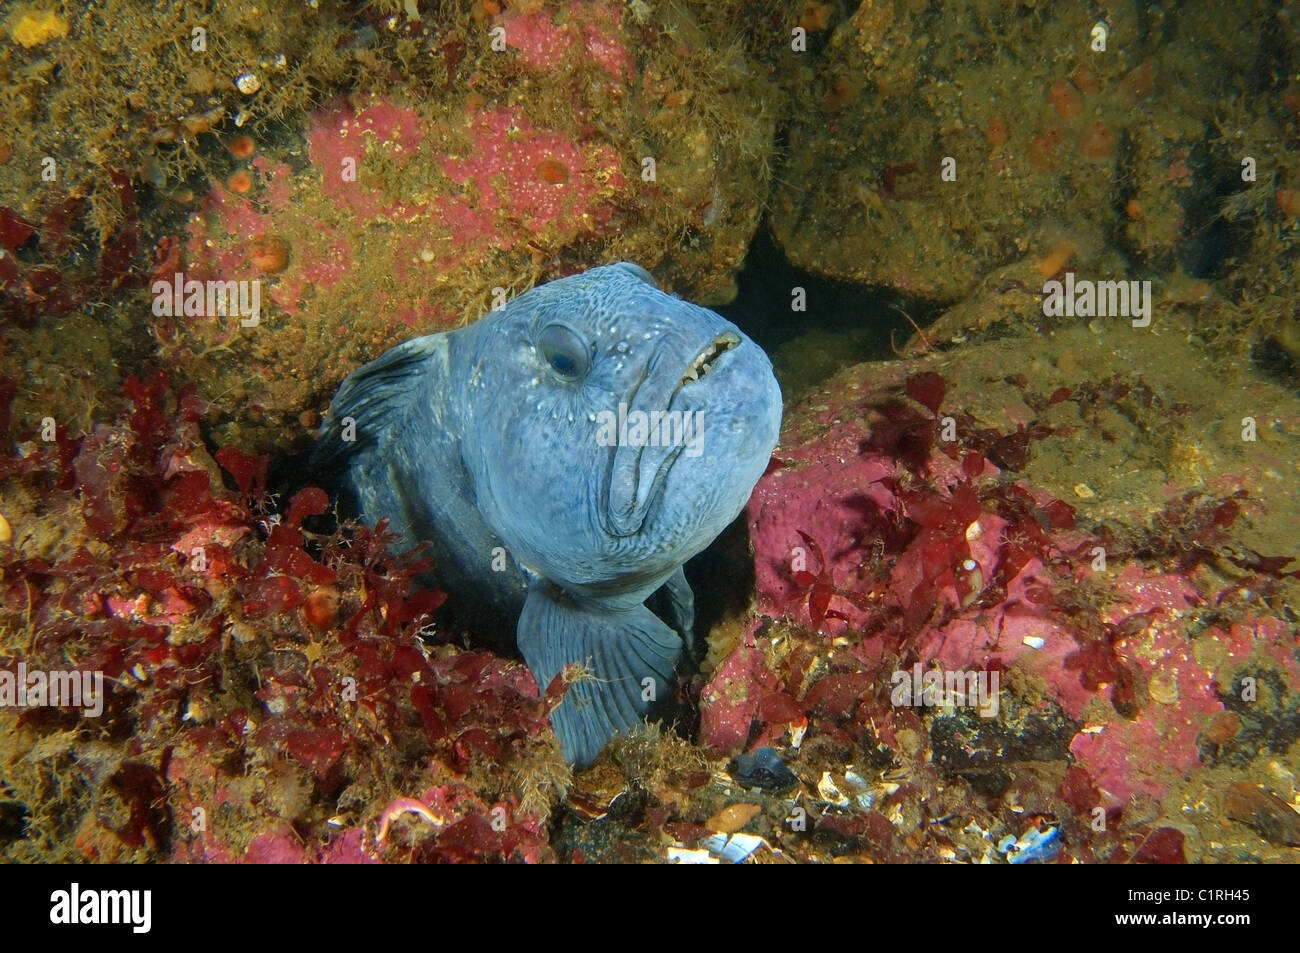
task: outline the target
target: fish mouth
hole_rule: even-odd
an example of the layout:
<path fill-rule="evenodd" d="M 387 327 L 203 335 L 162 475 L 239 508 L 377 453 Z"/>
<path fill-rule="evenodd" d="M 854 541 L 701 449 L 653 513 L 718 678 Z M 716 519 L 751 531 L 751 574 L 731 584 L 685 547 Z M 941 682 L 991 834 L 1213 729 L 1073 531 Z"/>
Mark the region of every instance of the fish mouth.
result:
<path fill-rule="evenodd" d="M 740 337 L 733 332 L 729 331 L 719 335 L 695 357 L 678 383 L 676 390 L 696 381 L 709 373 L 718 359 L 726 352 L 738 346 L 741 342 Z"/>
<path fill-rule="evenodd" d="M 627 536 L 638 532 L 664 478 L 684 447 L 682 443 L 663 445 L 652 442 L 640 446 L 619 444 L 614 451 L 610 474 L 606 528 L 613 536 Z M 651 380 L 654 368 L 650 366 L 628 396 L 626 404 L 641 410 L 662 407 L 665 412 L 689 416 L 690 410 L 672 409 L 681 391 L 696 386 L 716 369 L 724 354 L 740 346 L 742 337 L 729 329 L 717 335 L 699 351 L 670 390 L 662 385 L 656 388 Z M 682 436 L 686 434 L 684 422 Z"/>

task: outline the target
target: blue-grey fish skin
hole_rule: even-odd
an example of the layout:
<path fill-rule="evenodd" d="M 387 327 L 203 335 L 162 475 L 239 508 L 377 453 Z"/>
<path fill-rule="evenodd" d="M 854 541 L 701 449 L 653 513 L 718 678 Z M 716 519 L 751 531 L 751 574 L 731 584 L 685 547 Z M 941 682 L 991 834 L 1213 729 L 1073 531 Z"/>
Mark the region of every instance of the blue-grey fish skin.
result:
<path fill-rule="evenodd" d="M 536 287 L 471 326 L 406 342 L 355 372 L 341 386 L 322 429 L 315 464 L 343 469 L 367 523 L 386 518 L 404 546 L 433 541 L 439 585 L 503 615 L 518 615 L 517 643 L 542 690 L 569 665 L 567 694 L 551 718 L 569 761 L 588 764 L 612 735 L 635 727 L 652 704 L 673 692 L 673 668 L 691 631 L 691 597 L 680 566 L 710 543 L 741 511 L 777 444 L 782 400 L 766 354 L 733 325 L 715 313 L 661 292 L 642 268 L 620 262 Z M 668 446 L 637 444 L 636 411 L 691 413 L 699 432 L 674 430 Z M 672 618 L 661 620 L 643 606 L 665 584 Z"/>

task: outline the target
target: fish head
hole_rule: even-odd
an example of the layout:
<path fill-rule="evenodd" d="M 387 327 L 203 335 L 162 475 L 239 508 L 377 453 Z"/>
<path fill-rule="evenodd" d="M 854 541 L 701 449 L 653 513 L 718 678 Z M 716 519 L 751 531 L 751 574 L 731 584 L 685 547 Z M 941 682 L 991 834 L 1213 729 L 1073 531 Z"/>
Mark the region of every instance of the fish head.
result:
<path fill-rule="evenodd" d="M 473 425 L 466 428 L 464 457 L 474 479 L 477 508 L 522 564 L 555 581 L 598 592 L 631 592 L 652 587 L 715 538 L 742 511 L 778 440 L 782 395 L 763 350 L 724 317 L 658 290 L 647 271 L 624 262 L 598 268 L 533 289 L 466 331 L 477 331 L 472 372 L 466 388 Z"/>

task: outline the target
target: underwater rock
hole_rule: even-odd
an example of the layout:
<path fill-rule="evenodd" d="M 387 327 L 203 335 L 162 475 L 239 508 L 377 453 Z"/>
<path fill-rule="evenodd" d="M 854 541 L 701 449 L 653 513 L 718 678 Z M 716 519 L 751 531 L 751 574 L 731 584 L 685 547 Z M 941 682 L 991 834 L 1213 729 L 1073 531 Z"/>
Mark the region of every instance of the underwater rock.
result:
<path fill-rule="evenodd" d="M 1032 18 L 1013 6 L 986 9 L 958 3 L 929 4 L 920 0 L 866 0 L 836 29 L 825 49 L 811 58 L 817 92 L 792 118 L 783 188 L 774 192 L 770 227 L 792 263 L 816 273 L 949 303 L 964 296 L 995 270 L 1021 260 L 1051 261 L 1051 250 L 1066 240 L 1072 249 L 1046 275 L 1067 264 L 1123 272 L 1127 263 L 1104 250 L 1106 236 L 1122 231 L 1131 259 L 1165 273 L 1179 266 L 1198 275 L 1225 254 L 1220 230 L 1206 220 L 1220 182 L 1229 180 L 1254 145 L 1207 156 L 1203 143 L 1224 123 L 1208 108 L 1235 77 L 1250 74 L 1270 16 L 1262 2 L 1240 20 L 1254 28 L 1225 31 L 1210 25 L 1208 11 L 1161 10 L 1157 26 L 1141 5 L 1130 1 L 1106 6 L 1105 52 L 1093 48 L 1096 13 L 1090 6 L 1065 6 Z M 1251 113 L 1267 130 L 1241 136 L 1259 146 L 1284 134 L 1260 109 Z M 1158 29 L 1168 41 L 1154 49 L 1149 39 Z M 1024 56 L 1027 51 L 1056 50 L 1057 56 Z"/>
<path fill-rule="evenodd" d="M 1291 847 L 1300 847 L 1300 814 L 1275 794 L 1243 780 L 1230 785 L 1223 799 L 1224 814 L 1231 819 L 1246 824 L 1258 831 L 1260 835 L 1271 843 Z"/>
<path fill-rule="evenodd" d="M 764 746 L 749 753 L 740 754 L 731 762 L 731 773 L 737 782 L 748 788 L 758 788 L 769 794 L 780 795 L 790 790 L 799 783 L 799 779 L 785 764 L 774 748 Z"/>
<path fill-rule="evenodd" d="M 185 275 L 200 280 L 261 280 L 261 313 L 257 320 L 212 314 L 158 316 L 169 355 L 214 403 L 211 414 L 221 440 L 253 449 L 301 445 L 308 435 L 297 419 L 304 410 L 322 411 L 344 375 L 413 333 L 447 330 L 479 317 L 537 283 L 624 258 L 650 268 L 665 287 L 703 305 L 727 301 L 766 194 L 774 119 L 763 107 L 773 92 L 739 49 L 716 52 L 713 38 L 676 6 L 661 9 L 678 36 L 635 21 L 625 5 L 611 0 L 577 0 L 555 8 L 498 13 L 483 29 L 454 26 L 429 58 L 438 74 L 340 100 L 307 116 L 296 143 L 268 143 L 246 163 L 254 181 L 244 194 L 218 179 L 190 218 L 184 242 Z M 283 244 L 285 264 L 259 271 L 249 248 L 270 235 Z"/>
<path fill-rule="evenodd" d="M 1024 762 L 1064 761 L 1068 754 L 1070 740 L 1082 725 L 1064 717 L 1059 706 L 1045 698 L 1041 703 L 1022 711 L 1010 710 L 1011 706 L 1004 702 L 1002 707 L 1008 717 L 996 719 L 981 718 L 973 709 L 955 709 L 953 713 L 936 716 L 931 723 L 930 730 L 934 761 L 943 777 L 961 777 L 976 790 L 987 795 L 998 796 L 1010 785 L 1013 773 L 1024 769 Z"/>
<path fill-rule="evenodd" d="M 775 679 L 766 672 L 761 652 L 753 646 L 742 647 L 730 653 L 701 693 L 701 715 L 700 744 L 707 748 L 720 751 L 736 750 L 744 744 L 749 735 L 760 697 L 765 693 L 764 689 L 775 687 Z"/>
<path fill-rule="evenodd" d="M 52 9 L 56 4 L 6 5 L 2 57 L 8 79 L 0 99 L 5 120 L 0 135 L 0 163 L 25 173 L 0 175 L 0 204 L 40 219 L 66 201 L 74 200 L 78 236 L 92 236 L 106 257 L 121 240 L 120 227 L 136 213 L 118 198 L 119 181 L 148 182 L 165 194 L 208 164 L 205 148 L 219 127 L 305 109 L 326 89 L 365 70 L 348 36 L 358 23 L 348 24 L 341 5 L 329 2 L 262 8 L 221 0 L 206 8 L 202 19 L 186 8 L 139 4 L 134 0 L 106 0 L 67 18 Z M 246 96 L 236 88 L 236 76 L 258 62 L 262 88 L 258 96 Z M 159 35 L 183 37 L 185 42 L 157 44 Z M 190 32 L 201 23 L 202 40 Z"/>
<path fill-rule="evenodd" d="M 1212 721 L 1233 711 L 1238 731 L 1282 724 L 1300 689 L 1294 634 L 1243 593 L 1289 562 L 1239 554 L 1244 477 L 1225 475 L 1217 485 L 1237 488 L 1223 497 L 1161 488 L 1168 502 L 1154 514 L 1139 503 L 1108 507 L 1105 521 L 1046 492 L 1021 475 L 1050 473 L 1036 460 L 1071 446 L 1089 447 L 1090 386 L 1040 393 L 998 367 L 997 346 L 970 346 L 956 362 L 942 356 L 849 368 L 787 411 L 778 451 L 748 505 L 759 614 L 741 643 L 724 656 L 701 699 L 703 738 L 742 743 L 756 727 L 773 732 L 761 700 L 779 693 L 808 721 L 797 734 L 803 758 L 886 746 L 909 773 L 928 749 L 927 768 L 963 780 L 981 796 L 1026 799 L 1052 811 L 1121 813 L 1140 803 L 1157 804 L 1179 785 L 1207 783 L 1204 766 L 1218 751 L 1248 757 L 1223 731 L 1203 736 Z M 910 685 L 914 665 L 918 678 L 930 672 L 978 676 L 994 687 L 987 712 L 960 695 L 932 702 L 893 696 L 900 670 Z M 855 679 L 843 704 L 827 710 L 819 687 L 847 676 Z M 1222 572 L 1235 561 L 1249 569 L 1242 583 L 1225 585 Z M 1138 407 L 1171 400 L 1150 382 Z M 1214 604 L 1240 614 L 1231 624 L 1205 607 Z M 1295 736 L 1277 726 L 1272 751 Z M 1068 471 L 1052 478 L 1061 487 L 1078 478 Z M 1098 840 L 1098 851 L 1134 850 Z"/>

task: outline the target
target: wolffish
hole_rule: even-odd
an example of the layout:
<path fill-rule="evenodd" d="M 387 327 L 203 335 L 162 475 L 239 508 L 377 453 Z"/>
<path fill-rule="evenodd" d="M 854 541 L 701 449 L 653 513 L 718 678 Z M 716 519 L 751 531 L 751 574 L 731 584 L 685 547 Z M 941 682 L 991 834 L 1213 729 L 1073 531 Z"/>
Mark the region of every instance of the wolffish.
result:
<path fill-rule="evenodd" d="M 654 702 L 673 696 L 675 666 L 692 636 L 694 601 L 682 564 L 707 546 L 740 513 L 776 446 L 782 410 L 780 391 L 765 352 L 722 316 L 660 291 L 644 268 L 621 262 L 539 285 L 471 326 L 407 341 L 354 372 L 341 384 L 323 424 L 312 466 L 340 471 L 366 523 L 386 519 L 404 547 L 431 542 L 438 585 L 490 615 L 517 618 L 516 643 L 542 691 L 571 664 L 568 690 L 550 717 L 568 761 L 590 764 L 611 737 L 639 725 Z"/>

